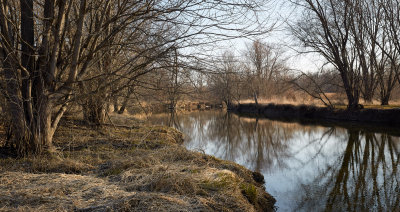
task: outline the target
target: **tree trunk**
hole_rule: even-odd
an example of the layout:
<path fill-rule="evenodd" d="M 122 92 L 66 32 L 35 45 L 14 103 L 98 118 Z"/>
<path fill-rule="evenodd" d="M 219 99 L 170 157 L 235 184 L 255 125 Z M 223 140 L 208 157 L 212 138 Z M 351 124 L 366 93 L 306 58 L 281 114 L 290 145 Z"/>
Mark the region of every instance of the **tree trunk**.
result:
<path fill-rule="evenodd" d="M 50 106 L 43 79 L 43 70 L 39 69 L 35 69 L 34 31 L 33 8 L 33 0 L 21 0 L 21 24 L 21 52 L 20 56 L 21 60 L 21 75 L 18 74 L 18 69 L 10 58 L 3 60 L 4 71 L 6 82 L 6 87 L 8 103 L 8 109 L 10 124 L 10 138 L 12 147 L 16 149 L 18 155 L 23 156 L 33 154 L 39 154 L 44 150 L 50 150 L 52 145 L 52 141 L 54 130 L 51 125 L 51 117 Z"/>
<path fill-rule="evenodd" d="M 226 105 L 227 109 L 231 109 L 232 107 L 231 102 L 228 100 L 223 100 L 223 101 Z"/>
<path fill-rule="evenodd" d="M 365 102 L 365 103 L 372 104 L 373 100 L 373 92 L 371 93 L 372 92 L 363 91 L 365 92 L 363 98 Z"/>
<path fill-rule="evenodd" d="M 7 116 L 9 145 L 16 150 L 19 156 L 39 154 L 45 151 L 52 151 L 52 141 L 55 130 L 66 109 L 71 94 L 72 84 L 76 82 L 77 70 L 77 63 L 80 50 L 80 43 L 86 6 L 86 1 L 82 0 L 81 3 L 73 47 L 73 51 L 70 61 L 72 65 L 67 82 L 59 89 L 66 92 L 58 92 L 54 99 L 55 77 L 56 67 L 60 44 L 60 35 L 63 30 L 65 14 L 65 1 L 58 1 L 58 20 L 54 19 L 55 1 L 48 0 L 40 2 L 44 9 L 44 16 L 40 18 L 43 22 L 34 20 L 34 0 L 19 0 L 20 7 L 13 12 L 20 11 L 20 19 L 14 20 L 9 17 L 11 13 L 7 8 L 8 3 L 2 1 L 0 15 L 0 29 L 1 39 L 0 52 L 1 68 L 4 75 L 4 82 L 2 86 L 6 100 L 6 106 L 3 111 Z M 52 110 L 56 108 L 60 109 L 53 118 Z M 66 94 L 66 98 L 60 98 L 59 94 Z M 41 34 L 35 37 L 35 31 Z M 61 101 L 55 103 L 55 99 Z M 15 28 L 18 32 L 13 31 Z"/>
<path fill-rule="evenodd" d="M 52 140 L 55 128 L 52 127 L 51 110 L 50 111 L 51 105 L 46 96 L 37 84 L 32 84 L 36 87 L 28 87 L 22 91 L 22 96 L 18 92 L 18 84 L 15 76 L 16 70 L 11 68 L 5 68 L 5 78 L 7 79 L 8 109 L 7 111 L 10 125 L 9 127 L 10 131 L 10 142 L 17 152 L 18 155 L 23 156 L 34 154 L 39 154 L 45 150 L 51 150 L 52 146 Z M 26 96 L 29 97 L 31 93 L 23 93 L 34 90 L 35 94 L 26 101 L 22 101 L 22 97 Z"/>
<path fill-rule="evenodd" d="M 341 67 L 343 68 L 338 72 L 340 72 L 347 98 L 348 102 L 348 107 L 347 105 L 348 110 L 355 110 L 359 109 L 359 99 L 360 97 L 359 92 L 359 88 L 356 82 L 351 82 L 350 78 L 350 77 L 351 77 L 356 78 L 356 76 L 349 76 L 347 75 L 351 74 L 345 67 Z"/>
<path fill-rule="evenodd" d="M 82 105 L 83 109 L 84 119 L 87 123 L 96 125 L 100 125 L 104 124 L 106 115 L 106 110 L 105 106 L 106 106 L 105 102 L 91 98 L 88 99 L 85 104 Z"/>
<path fill-rule="evenodd" d="M 130 88 L 128 88 L 127 95 L 126 95 L 122 104 L 118 112 L 118 114 L 123 114 L 125 110 L 127 105 L 128 105 L 129 99 L 132 93 Z"/>
<path fill-rule="evenodd" d="M 389 105 L 390 95 L 388 94 L 381 96 L 381 100 L 380 98 L 381 102 L 381 105 Z"/>
<path fill-rule="evenodd" d="M 257 94 L 255 91 L 253 95 L 254 96 L 254 100 L 256 105 L 258 106 L 258 99 Z"/>
<path fill-rule="evenodd" d="M 113 103 L 113 108 L 114 112 L 118 112 L 119 111 L 118 106 L 118 99 L 119 98 L 115 97 Z"/>
<path fill-rule="evenodd" d="M 359 99 L 358 98 L 354 98 L 354 96 L 348 96 L 348 110 L 355 110 L 359 109 L 360 105 L 359 103 Z"/>
<path fill-rule="evenodd" d="M 126 108 L 127 104 L 127 100 L 125 100 L 122 105 L 118 111 L 118 114 L 123 114 Z"/>

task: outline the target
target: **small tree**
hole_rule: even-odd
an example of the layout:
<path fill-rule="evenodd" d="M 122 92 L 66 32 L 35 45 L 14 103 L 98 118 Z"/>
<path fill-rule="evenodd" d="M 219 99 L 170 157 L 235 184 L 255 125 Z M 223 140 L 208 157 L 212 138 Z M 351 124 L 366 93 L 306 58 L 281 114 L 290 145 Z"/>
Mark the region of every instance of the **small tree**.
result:
<path fill-rule="evenodd" d="M 217 61 L 214 66 L 217 70 L 216 74 L 211 75 L 208 84 L 212 92 L 218 99 L 226 104 L 229 109 L 234 102 L 234 100 L 238 101 L 239 100 L 238 96 L 238 92 L 235 92 L 236 88 L 241 85 L 240 78 L 241 72 L 241 68 L 239 63 L 232 52 L 227 51 L 222 54 L 221 60 Z"/>
<path fill-rule="evenodd" d="M 246 63 L 247 86 L 248 90 L 252 93 L 255 103 L 258 104 L 258 97 L 269 97 L 274 93 L 274 89 L 281 86 L 278 84 L 284 84 L 284 80 L 279 79 L 286 72 L 287 68 L 285 64 L 285 59 L 283 58 L 283 54 L 281 50 L 270 45 L 262 42 L 261 40 L 255 40 L 252 44 L 248 46 L 247 51 L 245 54 L 245 58 L 247 59 Z M 279 92 L 283 92 L 280 89 Z"/>

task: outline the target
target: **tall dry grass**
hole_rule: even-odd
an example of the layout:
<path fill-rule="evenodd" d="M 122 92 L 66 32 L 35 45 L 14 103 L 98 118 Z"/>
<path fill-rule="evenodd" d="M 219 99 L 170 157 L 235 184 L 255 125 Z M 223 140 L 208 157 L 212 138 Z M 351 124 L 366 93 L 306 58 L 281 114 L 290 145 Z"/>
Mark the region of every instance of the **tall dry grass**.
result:
<path fill-rule="evenodd" d="M 262 98 L 258 99 L 258 104 L 286 104 L 298 106 L 299 105 L 308 105 L 312 106 L 325 107 L 324 103 L 319 99 L 314 98 L 305 93 L 296 91 L 280 96 L 273 96 L 269 98 Z M 388 106 L 380 107 L 381 103 L 380 103 L 379 99 L 375 98 L 372 102 L 365 102 L 361 97 L 360 103 L 369 108 L 391 108 L 400 106 L 400 91 L 398 95 L 394 95 L 390 101 Z M 334 106 L 341 107 L 347 105 L 347 101 L 345 93 L 325 93 L 326 97 L 322 95 L 323 100 L 329 104 L 329 100 Z M 254 99 L 241 99 L 238 103 L 242 104 L 255 103 Z"/>

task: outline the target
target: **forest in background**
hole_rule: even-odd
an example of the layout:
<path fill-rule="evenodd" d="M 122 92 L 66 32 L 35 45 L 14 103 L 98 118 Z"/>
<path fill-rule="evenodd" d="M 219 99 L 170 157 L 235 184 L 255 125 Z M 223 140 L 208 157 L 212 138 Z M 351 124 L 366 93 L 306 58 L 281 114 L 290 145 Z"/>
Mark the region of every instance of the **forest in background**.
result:
<path fill-rule="evenodd" d="M 223 102 L 228 106 L 243 102 L 264 103 L 268 101 L 308 104 L 322 104 L 333 109 L 337 105 L 345 105 L 350 110 L 360 109 L 360 103 L 371 104 L 375 101 L 382 105 L 387 105 L 399 96 L 400 52 L 400 0 L 332 0 L 291 0 L 290 5 L 299 15 L 292 21 L 281 21 L 292 36 L 299 53 L 314 53 L 324 58 L 325 64 L 317 71 L 309 72 L 288 66 L 284 45 L 271 43 L 258 37 L 267 37 L 279 22 L 270 17 L 266 1 L 249 1 L 245 0 L 225 1 L 175 0 L 171 1 L 155 0 L 137 1 L 73 0 L 65 1 L 35 0 L 1 1 L 0 3 L 0 68 L 2 121 L 7 135 L 5 146 L 15 149 L 19 155 L 39 154 L 44 151 L 52 151 L 53 135 L 66 111 L 78 108 L 87 123 L 100 125 L 105 122 L 109 108 L 121 114 L 129 106 L 157 102 L 175 108 L 179 101 L 206 101 Z M 217 52 L 218 42 L 247 37 L 246 48 L 240 52 L 230 51 Z"/>

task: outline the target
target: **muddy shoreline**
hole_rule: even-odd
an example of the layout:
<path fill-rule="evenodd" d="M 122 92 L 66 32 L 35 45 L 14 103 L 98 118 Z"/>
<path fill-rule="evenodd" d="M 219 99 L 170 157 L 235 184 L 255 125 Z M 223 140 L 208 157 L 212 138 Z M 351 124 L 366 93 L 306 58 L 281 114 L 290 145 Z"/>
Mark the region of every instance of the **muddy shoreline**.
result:
<path fill-rule="evenodd" d="M 363 109 L 355 111 L 350 111 L 343 109 L 331 109 L 323 107 L 319 107 L 302 105 L 297 106 L 291 105 L 285 105 L 271 104 L 265 105 L 245 104 L 235 105 L 229 111 L 235 113 L 241 116 L 252 117 L 262 117 L 274 120 L 289 122 L 296 122 L 307 125 L 339 126 L 346 128 L 354 128 L 367 129 L 375 132 L 388 131 L 395 135 L 400 135 L 398 131 L 400 124 L 400 109 Z"/>
<path fill-rule="evenodd" d="M 272 118 L 284 118 L 306 120 L 326 120 L 346 122 L 358 122 L 374 124 L 400 125 L 400 109 L 363 109 L 351 111 L 343 109 L 330 109 L 325 107 L 321 107 L 302 105 L 297 106 L 293 105 L 275 104 L 260 105 L 252 104 L 241 104 L 232 106 L 229 110 L 238 113 L 257 114 Z"/>

